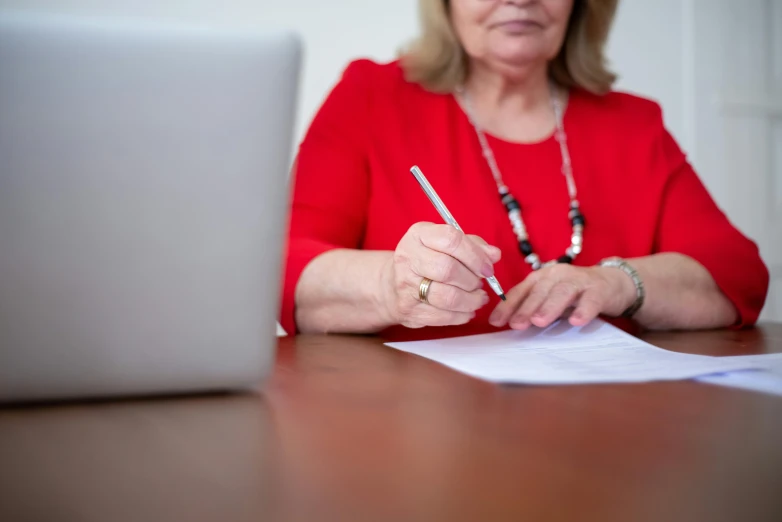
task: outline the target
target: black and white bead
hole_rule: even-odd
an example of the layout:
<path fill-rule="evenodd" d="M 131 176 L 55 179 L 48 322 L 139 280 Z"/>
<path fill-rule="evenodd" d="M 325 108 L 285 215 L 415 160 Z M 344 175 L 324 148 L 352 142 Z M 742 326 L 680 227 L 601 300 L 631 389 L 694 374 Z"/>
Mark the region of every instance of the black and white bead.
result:
<path fill-rule="evenodd" d="M 484 156 L 497 186 L 502 203 L 507 211 L 513 232 L 517 239 L 518 245 L 526 263 L 534 270 L 557 263 L 572 263 L 583 250 L 583 234 L 585 223 L 584 217 L 580 210 L 575 182 L 573 176 L 571 160 L 567 144 L 567 136 L 564 129 L 563 120 L 563 110 L 556 87 L 552 83 L 551 88 L 551 101 L 556 123 L 555 138 L 559 145 L 562 159 L 561 171 L 565 178 L 570 199 L 569 216 L 572 228 L 570 245 L 563 256 L 543 264 L 531 245 L 522 217 L 520 205 L 503 181 L 493 152 L 483 131 L 475 119 L 468 94 L 463 88 L 457 89 L 464 99 L 464 105 L 467 115 L 475 130 Z"/>
<path fill-rule="evenodd" d="M 514 234 L 517 239 L 520 251 L 524 257 L 525 261 L 531 266 L 533 270 L 538 270 L 542 266 L 538 255 L 534 253 L 531 243 L 529 241 L 525 226 L 522 218 L 520 205 L 513 195 L 512 195 L 507 187 L 503 185 L 499 189 L 501 200 L 506 209 Z"/>
<path fill-rule="evenodd" d="M 558 261 L 564 263 L 572 263 L 581 252 L 583 247 L 583 233 L 585 222 L 584 217 L 580 210 L 579 203 L 577 200 L 571 200 L 570 207 L 569 216 L 572 228 L 571 245 L 567 248 L 564 256 L 560 257 Z"/>
<path fill-rule="evenodd" d="M 571 243 L 563 256 L 554 261 L 542 263 L 539 257 L 534 251 L 528 236 L 521 214 L 520 204 L 510 192 L 507 186 L 502 185 L 499 190 L 501 200 L 507 211 L 512 228 L 518 242 L 519 249 L 524 257 L 526 263 L 530 265 L 533 270 L 538 270 L 542 267 L 557 263 L 572 263 L 581 252 L 583 247 L 583 233 L 585 222 L 584 217 L 580 210 L 578 200 L 571 200 L 569 216 L 572 227 Z"/>

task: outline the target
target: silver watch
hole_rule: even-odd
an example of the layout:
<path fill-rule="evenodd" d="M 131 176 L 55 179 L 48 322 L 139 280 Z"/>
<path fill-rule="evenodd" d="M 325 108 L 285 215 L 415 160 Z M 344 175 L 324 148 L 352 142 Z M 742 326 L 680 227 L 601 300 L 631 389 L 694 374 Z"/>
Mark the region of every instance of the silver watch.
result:
<path fill-rule="evenodd" d="M 626 260 L 618 257 L 613 257 L 602 260 L 598 265 L 605 267 L 612 267 L 620 269 L 628 275 L 632 280 L 635 286 L 636 292 L 636 301 L 622 313 L 620 317 L 628 318 L 632 317 L 642 306 L 645 298 L 645 290 L 643 282 L 638 273 Z"/>

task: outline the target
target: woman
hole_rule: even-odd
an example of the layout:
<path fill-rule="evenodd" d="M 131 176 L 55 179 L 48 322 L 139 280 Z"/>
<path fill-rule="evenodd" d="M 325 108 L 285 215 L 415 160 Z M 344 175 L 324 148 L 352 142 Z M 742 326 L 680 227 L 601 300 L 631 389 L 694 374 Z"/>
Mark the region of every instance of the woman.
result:
<path fill-rule="evenodd" d="M 610 91 L 614 77 L 606 68 L 603 52 L 617 0 L 420 0 L 424 32 L 398 62 L 381 65 L 365 60 L 352 63 L 320 109 L 301 145 L 296 166 L 282 314 L 283 326 L 301 332 L 378 332 L 390 339 L 421 338 L 545 326 L 565 315 L 573 325 L 583 325 L 598 316 L 630 318 L 643 328 L 688 329 L 751 325 L 756 321 L 767 292 L 768 274 L 755 245 L 734 228 L 712 200 L 664 125 L 659 106 L 649 100 Z M 444 224 L 408 170 L 418 164 L 468 236 Z M 483 282 L 493 274 L 507 290 L 507 300 L 502 302 Z"/>

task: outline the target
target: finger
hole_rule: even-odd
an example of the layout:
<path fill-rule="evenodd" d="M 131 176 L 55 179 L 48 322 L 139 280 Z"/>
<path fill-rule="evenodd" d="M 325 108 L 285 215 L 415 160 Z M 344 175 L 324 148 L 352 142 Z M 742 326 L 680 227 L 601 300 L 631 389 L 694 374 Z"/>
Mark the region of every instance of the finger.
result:
<path fill-rule="evenodd" d="M 464 233 L 449 225 L 436 225 L 429 227 L 423 228 L 420 233 L 419 239 L 425 247 L 448 255 L 456 259 L 476 275 L 480 277 L 489 277 L 494 275 L 493 264 L 486 252 L 476 243 L 468 238 Z"/>
<path fill-rule="evenodd" d="M 513 287 L 510 291 L 506 293 L 506 300 L 501 302 L 496 306 L 489 319 L 490 324 L 496 327 L 501 327 L 506 325 L 511 316 L 526 298 L 532 288 L 539 278 L 538 272 L 533 272 L 527 276 L 523 282 Z"/>
<path fill-rule="evenodd" d="M 405 326 L 411 328 L 420 328 L 430 326 L 449 326 L 466 324 L 475 317 L 475 313 L 446 311 L 435 307 L 425 303 L 420 303 L 410 314 L 409 318 L 402 323 Z"/>
<path fill-rule="evenodd" d="M 539 327 L 545 327 L 551 324 L 562 316 L 567 308 L 571 307 L 580 295 L 582 291 L 578 285 L 570 281 L 560 281 L 554 285 L 545 300 L 531 318 L 531 323 Z"/>
<path fill-rule="evenodd" d="M 481 247 L 486 253 L 494 264 L 495 264 L 501 260 L 502 254 L 501 250 L 497 247 L 489 244 L 482 238 L 476 235 L 467 235 L 467 237 L 473 241 Z"/>
<path fill-rule="evenodd" d="M 574 326 L 582 326 L 587 324 L 596 318 L 602 311 L 604 304 L 603 300 L 597 292 L 593 290 L 586 290 L 580 297 L 574 310 L 569 319 L 570 324 Z"/>
<path fill-rule="evenodd" d="M 438 282 L 431 282 L 428 293 L 428 299 L 429 304 L 441 310 L 450 311 L 472 313 L 486 305 L 489 301 L 489 295 L 482 289 L 476 290 L 472 292 L 468 292 L 457 287 Z"/>
<path fill-rule="evenodd" d="M 528 294 L 517 310 L 511 317 L 509 321 L 511 328 L 518 329 L 524 329 L 530 326 L 532 316 L 540 307 L 547 298 L 555 282 L 550 279 L 545 278 L 541 278 L 530 290 Z"/>
<path fill-rule="evenodd" d="M 470 293 L 483 287 L 483 280 L 476 275 L 456 259 L 446 254 L 421 246 L 419 251 L 414 252 L 412 266 L 413 279 L 418 279 L 418 282 L 412 281 L 416 285 L 420 283 L 420 278 L 425 277 L 433 281 L 457 287 Z"/>

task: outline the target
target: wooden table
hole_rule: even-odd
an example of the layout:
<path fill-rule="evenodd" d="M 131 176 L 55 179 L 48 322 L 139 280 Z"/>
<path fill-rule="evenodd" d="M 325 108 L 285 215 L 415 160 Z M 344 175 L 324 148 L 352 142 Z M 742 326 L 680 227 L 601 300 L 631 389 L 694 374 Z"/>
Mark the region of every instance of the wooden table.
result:
<path fill-rule="evenodd" d="M 548 387 L 497 386 L 462 376 L 425 359 L 384 348 L 378 339 L 355 337 L 301 337 L 282 339 L 276 369 L 265 395 L 220 396 L 68 405 L 0 410 L 0 519 L 4 521 L 196 522 L 201 521 L 504 521 L 782 521 L 782 398 L 692 382 Z M 644 337 L 654 344 L 675 350 L 718 355 L 782 352 L 782 325 L 769 325 L 749 332 L 654 333 Z"/>

